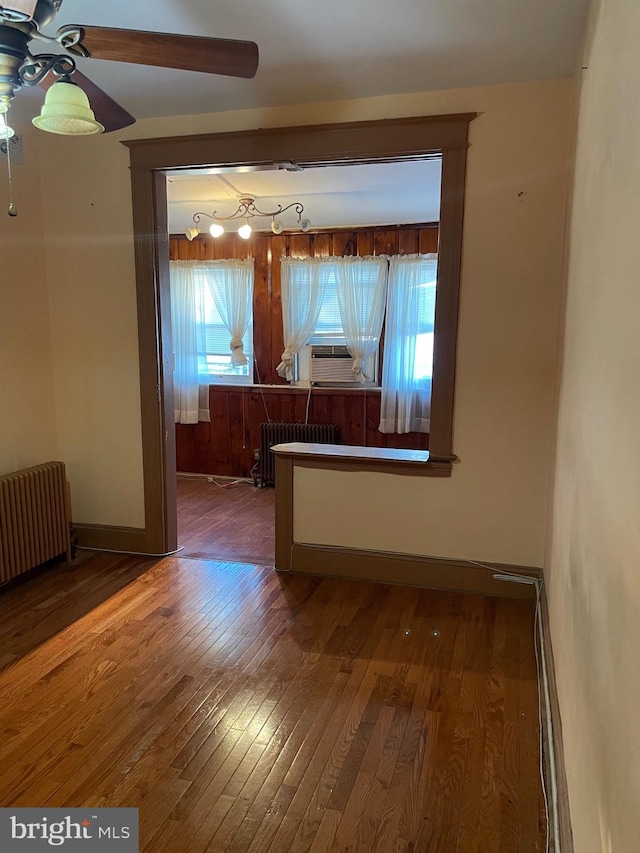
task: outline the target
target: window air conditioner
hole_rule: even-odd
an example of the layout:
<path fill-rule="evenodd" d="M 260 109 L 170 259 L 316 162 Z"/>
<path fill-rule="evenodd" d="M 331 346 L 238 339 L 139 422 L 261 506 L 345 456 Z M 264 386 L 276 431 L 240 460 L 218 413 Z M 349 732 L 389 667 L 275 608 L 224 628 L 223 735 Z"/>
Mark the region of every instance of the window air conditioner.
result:
<path fill-rule="evenodd" d="M 353 359 L 347 347 L 343 345 L 311 345 L 311 363 L 310 380 L 312 385 L 326 385 L 357 384 L 354 379 L 353 369 Z"/>

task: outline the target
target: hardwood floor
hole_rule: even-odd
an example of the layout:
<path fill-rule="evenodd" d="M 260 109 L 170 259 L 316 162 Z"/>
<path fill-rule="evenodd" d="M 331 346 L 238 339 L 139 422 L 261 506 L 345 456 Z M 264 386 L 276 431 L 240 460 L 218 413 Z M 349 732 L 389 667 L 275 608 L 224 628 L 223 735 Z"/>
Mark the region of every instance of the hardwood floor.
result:
<path fill-rule="evenodd" d="M 178 543 L 181 548 L 180 556 L 185 556 L 269 565 L 273 566 L 275 557 L 275 488 L 256 488 L 248 482 L 230 483 L 225 487 L 210 483 L 204 478 L 194 479 L 179 477 L 177 481 L 178 523 Z M 226 483 L 221 478 L 216 478 L 219 483 Z"/>
<path fill-rule="evenodd" d="M 0 592 L 0 656 L 13 655 L 14 660 L 0 675 L 0 806 L 131 806 L 140 808 L 141 849 L 150 853 L 336 851 L 501 853 L 544 850 L 544 814 L 538 771 L 538 725 L 532 606 L 527 602 L 303 576 L 280 575 L 264 567 L 175 558 L 153 562 L 99 555 L 68 571 L 55 569 Z M 110 596 L 95 591 L 102 576 L 104 590 L 115 584 Z"/>

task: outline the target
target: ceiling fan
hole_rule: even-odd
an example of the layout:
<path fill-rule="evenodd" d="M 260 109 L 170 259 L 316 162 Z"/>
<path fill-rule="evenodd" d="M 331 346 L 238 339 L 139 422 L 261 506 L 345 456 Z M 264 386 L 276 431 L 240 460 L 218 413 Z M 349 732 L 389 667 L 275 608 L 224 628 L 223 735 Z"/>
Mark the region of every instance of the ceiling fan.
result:
<path fill-rule="evenodd" d="M 119 130 L 134 123 L 136 119 L 132 115 L 76 68 L 74 56 L 133 63 L 237 77 L 251 78 L 256 74 L 258 63 L 258 47 L 254 42 L 79 25 L 63 25 L 54 36 L 45 35 L 41 30 L 53 20 L 59 11 L 63 0 L 0 0 L 0 119 L 7 111 L 12 99 L 23 85 L 39 85 L 48 91 L 41 116 L 34 118 L 34 124 L 44 130 L 56 133 L 72 134 Z M 49 50 L 63 49 L 66 53 L 36 53 L 32 49 L 35 43 L 49 44 Z M 89 114 L 81 113 L 89 107 Z"/>

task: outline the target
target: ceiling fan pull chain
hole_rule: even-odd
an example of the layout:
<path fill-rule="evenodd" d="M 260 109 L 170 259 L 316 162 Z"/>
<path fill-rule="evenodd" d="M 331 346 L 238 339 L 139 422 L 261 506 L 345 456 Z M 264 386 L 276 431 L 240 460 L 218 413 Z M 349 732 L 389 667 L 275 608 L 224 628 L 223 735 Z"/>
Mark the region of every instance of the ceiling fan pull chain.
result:
<path fill-rule="evenodd" d="M 9 195 L 8 216 L 15 217 L 19 214 L 13 202 L 13 183 L 11 163 L 11 139 L 7 139 L 6 142 L 7 163 L 8 179 Z"/>

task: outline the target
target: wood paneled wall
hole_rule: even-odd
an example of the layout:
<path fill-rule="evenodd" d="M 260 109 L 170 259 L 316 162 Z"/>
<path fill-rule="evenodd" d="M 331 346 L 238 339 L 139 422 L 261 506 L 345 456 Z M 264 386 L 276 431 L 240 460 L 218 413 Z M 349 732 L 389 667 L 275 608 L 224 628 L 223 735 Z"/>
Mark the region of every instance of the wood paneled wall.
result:
<path fill-rule="evenodd" d="M 284 347 L 279 258 L 284 257 L 318 257 L 339 255 L 402 254 L 437 252 L 438 224 L 417 225 L 277 235 L 255 232 L 247 242 L 231 232 L 215 240 L 205 233 L 190 243 L 184 235 L 170 238 L 170 256 L 172 260 L 208 260 L 255 257 L 254 298 L 254 327 L 255 383 L 271 386 L 261 388 L 228 385 L 210 386 L 211 423 L 176 425 L 177 466 L 179 471 L 232 476 L 248 476 L 253 464 L 253 450 L 260 446 L 259 424 L 266 420 L 305 421 L 309 389 L 291 387 L 275 371 Z M 352 389 L 314 389 L 309 402 L 309 422 L 337 424 L 343 444 L 418 449 L 428 449 L 428 434 L 386 435 L 379 432 L 380 391 Z"/>
<path fill-rule="evenodd" d="M 263 388 L 219 385 L 210 387 L 211 423 L 202 422 L 194 425 L 176 425 L 177 470 L 184 472 L 230 476 L 248 476 L 254 463 L 253 450 L 260 447 L 260 424 L 266 421 L 305 422 L 309 402 L 309 423 L 331 423 L 339 426 L 341 443 L 351 445 L 428 449 L 428 435 L 419 433 L 400 435 L 386 435 L 378 431 L 380 412 L 380 391 L 350 389 L 338 390 L 313 388 L 309 399 L 308 389 L 272 386 Z"/>

